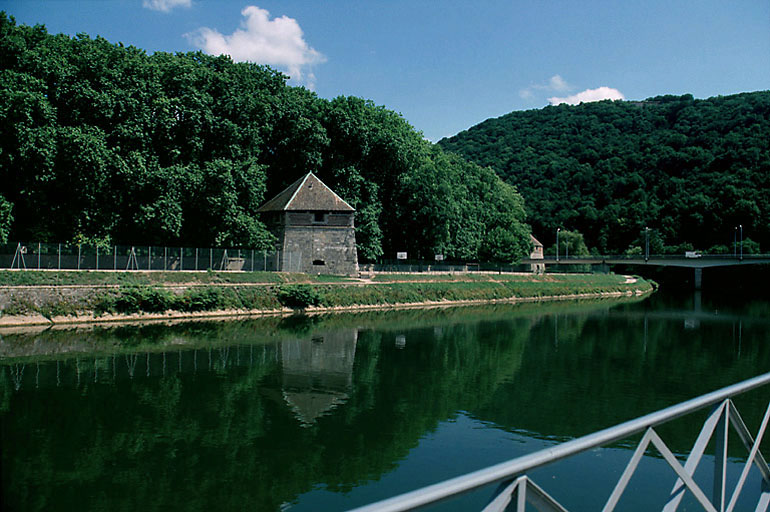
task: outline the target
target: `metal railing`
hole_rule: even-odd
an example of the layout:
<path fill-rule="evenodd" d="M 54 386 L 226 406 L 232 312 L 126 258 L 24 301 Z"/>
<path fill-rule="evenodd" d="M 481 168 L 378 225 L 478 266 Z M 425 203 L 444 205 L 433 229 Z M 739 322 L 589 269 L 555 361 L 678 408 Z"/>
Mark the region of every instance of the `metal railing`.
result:
<path fill-rule="evenodd" d="M 37 270 L 183 271 L 217 270 L 222 271 L 277 271 L 298 272 L 302 267 L 302 254 L 298 253 L 231 248 L 197 248 L 150 246 L 100 246 L 84 244 L 50 243 L 20 243 L 0 246 L 0 269 Z"/>
<path fill-rule="evenodd" d="M 624 439 L 641 432 L 645 433 L 603 508 L 604 512 L 613 511 L 648 447 L 652 444 L 678 476 L 663 510 L 667 512 L 674 512 L 688 489 L 705 511 L 733 512 L 753 464 L 758 468 L 762 482 L 755 511 L 767 510 L 770 503 L 770 470 L 759 449 L 770 418 L 770 401 L 754 440 L 736 407 L 730 398 L 770 383 L 770 372 L 754 378 L 565 443 L 560 444 L 503 463 L 356 509 L 353 512 L 389 512 L 408 511 L 450 499 L 462 494 L 496 483 L 500 484 L 483 512 L 500 512 L 511 509 L 524 512 L 528 503 L 541 511 L 567 512 L 565 508 L 526 475 L 530 471 L 586 451 Z M 680 463 L 655 430 L 660 425 L 715 404 L 714 409 L 705 422 L 684 465 Z M 728 432 L 731 425 L 749 454 L 739 478 L 730 495 L 726 486 Z M 715 437 L 714 487 L 710 501 L 693 477 L 711 437 Z"/>

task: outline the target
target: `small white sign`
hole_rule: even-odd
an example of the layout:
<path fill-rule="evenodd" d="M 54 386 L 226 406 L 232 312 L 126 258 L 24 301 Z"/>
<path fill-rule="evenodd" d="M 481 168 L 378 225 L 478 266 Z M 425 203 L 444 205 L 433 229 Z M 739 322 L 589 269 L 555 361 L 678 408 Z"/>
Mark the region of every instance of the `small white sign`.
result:
<path fill-rule="evenodd" d="M 406 260 L 407 258 L 407 252 L 397 252 L 397 259 L 400 260 Z"/>
<path fill-rule="evenodd" d="M 443 261 L 444 259 L 444 255 L 442 254 L 436 254 L 435 257 L 435 261 Z"/>

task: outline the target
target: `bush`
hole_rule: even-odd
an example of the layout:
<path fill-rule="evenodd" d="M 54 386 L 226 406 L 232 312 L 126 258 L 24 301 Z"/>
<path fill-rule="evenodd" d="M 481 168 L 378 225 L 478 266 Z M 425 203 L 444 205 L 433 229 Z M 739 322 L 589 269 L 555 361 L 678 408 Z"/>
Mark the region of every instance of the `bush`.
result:
<path fill-rule="evenodd" d="M 111 304 L 102 305 L 98 309 L 105 311 L 111 310 L 120 313 L 136 313 L 140 311 L 154 313 L 163 312 L 170 309 L 176 309 L 178 298 L 172 293 L 166 290 L 159 289 L 143 286 L 130 286 L 128 287 L 122 287 L 118 295 L 112 299 Z"/>
<path fill-rule="evenodd" d="M 303 309 L 309 306 L 319 306 L 323 301 L 323 295 L 316 289 L 308 285 L 286 285 L 278 288 L 277 295 L 279 302 L 284 306 L 294 309 Z"/>
<path fill-rule="evenodd" d="M 190 312 L 215 310 L 219 308 L 223 305 L 223 294 L 221 288 L 206 287 L 202 289 L 195 289 L 187 292 L 182 299 L 180 306 L 181 310 Z"/>

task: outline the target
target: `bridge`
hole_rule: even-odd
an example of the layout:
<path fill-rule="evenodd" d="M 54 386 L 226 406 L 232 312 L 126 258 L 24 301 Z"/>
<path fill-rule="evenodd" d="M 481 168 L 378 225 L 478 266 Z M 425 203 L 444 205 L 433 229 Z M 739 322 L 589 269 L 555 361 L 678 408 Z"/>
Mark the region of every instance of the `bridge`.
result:
<path fill-rule="evenodd" d="M 697 256 L 691 257 L 676 255 L 625 255 L 573 256 L 555 258 L 551 257 L 540 259 L 527 258 L 520 262 L 526 264 L 551 266 L 556 265 L 596 265 L 608 268 L 613 265 L 671 267 L 690 268 L 694 269 L 694 281 L 696 289 L 700 289 L 702 284 L 702 272 L 704 268 L 770 264 L 770 254 L 750 255 L 701 255 L 699 252 Z"/>

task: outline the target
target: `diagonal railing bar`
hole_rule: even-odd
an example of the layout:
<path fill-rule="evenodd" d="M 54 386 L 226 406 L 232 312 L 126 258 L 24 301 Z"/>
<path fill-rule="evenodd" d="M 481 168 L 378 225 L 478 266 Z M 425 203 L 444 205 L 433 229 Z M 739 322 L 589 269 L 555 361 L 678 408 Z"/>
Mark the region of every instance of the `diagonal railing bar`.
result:
<path fill-rule="evenodd" d="M 707 512 L 716 512 L 716 508 L 708 500 L 705 494 L 689 474 L 685 470 L 667 446 L 654 430 L 650 429 L 652 443 L 658 450 L 672 469 L 676 472 L 679 477 L 702 505 Z"/>
<path fill-rule="evenodd" d="M 749 471 L 755 460 L 756 456 L 770 417 L 770 404 L 769 404 L 764 416 L 759 430 L 757 434 L 757 438 L 753 445 L 740 477 L 727 508 L 727 512 L 732 512 L 748 475 Z"/>
<path fill-rule="evenodd" d="M 520 477 L 512 482 L 509 481 L 501 483 L 495 493 L 494 497 L 481 512 L 503 512 L 512 500 L 512 496 L 518 487 L 526 477 Z"/>
<path fill-rule="evenodd" d="M 730 409 L 731 421 L 739 437 L 743 443 L 746 449 L 750 451 L 754 444 L 754 440 L 740 414 L 738 410 L 733 405 Z M 770 468 L 768 465 L 761 452 L 758 451 L 754 461 L 764 480 L 768 484 L 770 484 Z"/>
<path fill-rule="evenodd" d="M 763 482 L 763 485 L 759 501 L 756 508 L 755 507 L 755 512 L 766 512 L 770 506 L 770 487 Z"/>
<path fill-rule="evenodd" d="M 517 486 L 515 494 L 517 499 L 516 500 L 516 512 L 525 512 L 527 500 L 528 478 L 524 476 L 521 481 L 521 483 Z"/>
<path fill-rule="evenodd" d="M 716 428 L 717 423 L 720 419 L 726 408 L 726 401 L 723 401 L 719 406 L 715 408 L 705 422 L 691 450 L 684 467 L 688 473 L 693 476 L 709 442 Z M 677 479 L 671 492 L 669 501 L 663 509 L 663 512 L 675 512 L 677 509 L 684 495 L 685 487 L 681 479 Z"/>
<path fill-rule="evenodd" d="M 729 422 L 729 413 L 722 415 L 717 424 L 715 436 L 715 458 L 713 478 L 712 500 L 712 504 L 721 512 L 725 511 L 726 481 L 727 474 Z M 725 409 L 726 413 L 730 407 L 730 402 L 726 400 Z"/>
<path fill-rule="evenodd" d="M 649 427 L 638 444 L 636 449 L 619 480 L 618 481 L 615 488 L 608 499 L 603 509 L 603 512 L 609 512 L 613 511 L 635 471 L 650 443 L 652 428 Z"/>
<path fill-rule="evenodd" d="M 528 494 L 527 500 L 541 512 L 567 512 L 567 510 L 545 491 L 533 481 L 528 478 L 527 480 L 529 493 Z M 526 512 L 523 508 L 518 512 Z"/>
<path fill-rule="evenodd" d="M 677 475 L 682 484 L 676 483 L 672 494 L 678 493 L 681 485 L 690 490 L 707 512 L 717 510 L 694 481 L 692 476 L 703 454 L 704 446 L 719 428 L 719 422 L 726 427 L 729 419 L 728 403 L 718 406 L 718 410 L 707 419 L 695 447 L 698 453 L 691 455 L 687 462 L 687 468 L 683 467 L 655 431 L 651 428 L 713 405 L 721 403 L 734 396 L 770 383 L 770 372 L 753 378 L 611 427 L 514 459 L 362 507 L 357 508 L 354 512 L 402 512 L 441 502 L 495 483 L 508 482 L 500 491 L 508 496 L 506 504 L 510 504 L 511 494 L 516 491 L 509 485 L 516 479 L 525 476 L 527 472 L 583 452 L 624 439 L 649 429 L 650 440 Z M 770 497 L 764 494 L 769 490 L 764 487 L 757 510 L 766 510 Z M 544 502 L 560 512 L 566 510 L 550 497 Z M 535 488 L 532 480 L 527 480 L 532 487 L 530 491 Z M 758 449 L 760 444 L 755 441 L 754 446 Z M 677 502 L 670 510 L 676 509 Z"/>
<path fill-rule="evenodd" d="M 531 504 L 540 512 L 567 512 L 567 510 L 545 491 L 527 476 L 521 476 L 513 481 L 509 481 L 500 485 L 493 500 L 484 508 L 482 512 L 504 512 L 515 496 L 516 499 L 516 512 L 525 512 L 527 503 Z"/>

